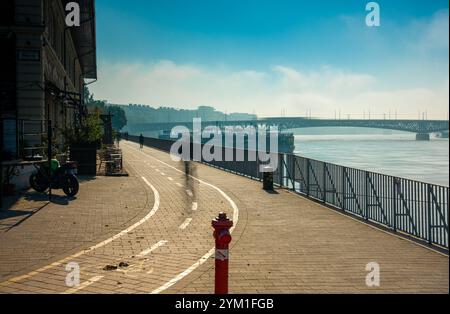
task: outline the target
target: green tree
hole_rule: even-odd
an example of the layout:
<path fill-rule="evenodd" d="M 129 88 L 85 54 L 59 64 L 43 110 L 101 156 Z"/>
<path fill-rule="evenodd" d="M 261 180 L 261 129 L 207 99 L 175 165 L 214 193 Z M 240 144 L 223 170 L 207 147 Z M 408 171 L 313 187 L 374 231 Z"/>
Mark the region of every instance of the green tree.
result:
<path fill-rule="evenodd" d="M 84 95 L 84 102 L 87 106 L 88 105 L 92 102 L 94 101 L 93 94 L 91 94 L 87 86 L 85 84 L 83 92 L 84 93 L 83 97 Z"/>
<path fill-rule="evenodd" d="M 100 120 L 98 114 L 91 114 L 87 117 L 86 122 L 86 124 L 82 131 L 82 138 L 83 138 L 89 142 L 95 142 L 101 139 L 102 137 L 102 129 Z"/>
<path fill-rule="evenodd" d="M 113 115 L 112 120 L 112 126 L 114 130 L 120 131 L 127 123 L 127 118 L 124 109 L 120 106 L 115 105 L 111 105 L 107 107 L 107 112 Z"/>
<path fill-rule="evenodd" d="M 92 112 L 93 110 L 92 109 L 98 109 L 101 111 L 99 112 L 104 112 L 107 105 L 107 101 L 105 100 L 97 100 L 94 98 L 94 94 L 91 94 L 87 86 L 84 86 L 84 102 L 88 109 L 91 109 Z"/>
<path fill-rule="evenodd" d="M 67 147 L 75 143 L 88 143 L 97 142 L 101 140 L 102 136 L 102 125 L 99 116 L 98 110 L 96 113 L 92 113 L 88 115 L 84 124 L 81 128 L 68 128 L 62 131 L 64 138 L 64 145 L 63 151 L 67 151 Z"/>

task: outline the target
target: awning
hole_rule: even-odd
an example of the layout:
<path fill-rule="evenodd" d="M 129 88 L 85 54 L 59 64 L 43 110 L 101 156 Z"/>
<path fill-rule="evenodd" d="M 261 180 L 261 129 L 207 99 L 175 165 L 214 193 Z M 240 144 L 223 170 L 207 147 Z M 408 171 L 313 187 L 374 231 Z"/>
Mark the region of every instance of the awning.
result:
<path fill-rule="evenodd" d="M 95 0 L 78 0 L 77 2 L 80 7 L 80 27 L 71 27 L 71 32 L 75 45 L 82 70 L 84 78 L 93 79 L 97 78 L 96 44 Z M 71 0 L 62 0 L 65 7 L 65 5 Z"/>

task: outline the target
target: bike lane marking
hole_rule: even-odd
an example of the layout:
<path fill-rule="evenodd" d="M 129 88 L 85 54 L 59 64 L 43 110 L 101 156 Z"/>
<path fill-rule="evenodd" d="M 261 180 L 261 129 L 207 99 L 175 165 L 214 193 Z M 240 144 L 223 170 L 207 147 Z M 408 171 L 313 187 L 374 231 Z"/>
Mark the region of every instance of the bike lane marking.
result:
<path fill-rule="evenodd" d="M 159 208 L 160 204 L 160 198 L 159 193 L 155 187 L 144 177 L 141 177 L 144 182 L 152 189 L 154 196 L 155 200 L 154 201 L 153 207 L 149 213 L 140 220 L 131 226 L 125 229 L 113 236 L 95 245 L 64 258 L 60 260 L 32 271 L 26 274 L 14 277 L 10 279 L 0 283 L 0 286 L 6 286 L 22 280 L 30 278 L 43 272 L 51 268 L 59 266 L 76 258 L 87 253 L 104 246 L 109 243 L 117 239 L 130 232 L 151 218 L 156 212 Z"/>
<path fill-rule="evenodd" d="M 85 288 L 98 281 L 104 277 L 103 275 L 99 275 L 91 278 L 84 282 L 79 285 L 69 289 L 61 293 L 62 294 L 72 294 Z"/>
<path fill-rule="evenodd" d="M 159 287 L 150 292 L 153 294 L 157 294 L 169 288 L 188 275 L 200 266 L 205 262 L 213 255 L 215 251 L 215 247 L 213 247 L 205 254 L 198 260 L 188 268 Z M 228 201 L 231 206 L 233 210 L 233 218 L 234 224 L 230 229 L 230 233 L 232 233 L 236 226 L 238 222 L 239 210 L 237 206 L 233 200 L 224 192 L 216 186 L 200 179 L 191 175 L 188 175 L 192 178 L 203 184 L 212 188 L 218 192 Z M 181 173 L 185 173 L 184 172 L 161 160 L 149 154 L 143 152 L 134 148 L 131 144 L 127 146 L 141 153 Z"/>
<path fill-rule="evenodd" d="M 186 229 L 188 225 L 189 225 L 192 220 L 192 218 L 186 218 L 186 219 L 179 227 L 179 229 L 183 229 L 182 230 Z"/>
<path fill-rule="evenodd" d="M 75 287 L 69 289 L 61 293 L 62 294 L 72 294 L 78 292 L 105 277 L 104 275 L 99 275 L 93 277 L 85 282 Z M 166 240 L 161 240 L 149 248 L 144 250 L 138 254 L 135 257 L 142 258 L 146 256 L 157 249 L 158 248 L 164 245 L 169 242 Z"/>
<path fill-rule="evenodd" d="M 165 240 L 161 240 L 149 248 L 145 250 L 144 250 L 137 255 L 135 256 L 139 258 L 142 257 L 143 257 L 151 253 L 151 252 L 164 245 L 169 241 Z"/>

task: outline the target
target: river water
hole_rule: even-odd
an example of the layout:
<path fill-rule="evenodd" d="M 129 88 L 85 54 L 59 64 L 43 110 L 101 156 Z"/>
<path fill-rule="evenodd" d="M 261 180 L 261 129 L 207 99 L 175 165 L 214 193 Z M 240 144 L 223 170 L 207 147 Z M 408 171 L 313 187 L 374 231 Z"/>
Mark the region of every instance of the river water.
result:
<path fill-rule="evenodd" d="M 293 130 L 295 137 L 295 153 L 302 156 L 346 166 L 391 175 L 447 186 L 449 185 L 449 140 L 434 137 L 429 141 L 415 141 L 415 133 L 410 133 L 386 130 L 358 128 L 311 128 Z"/>

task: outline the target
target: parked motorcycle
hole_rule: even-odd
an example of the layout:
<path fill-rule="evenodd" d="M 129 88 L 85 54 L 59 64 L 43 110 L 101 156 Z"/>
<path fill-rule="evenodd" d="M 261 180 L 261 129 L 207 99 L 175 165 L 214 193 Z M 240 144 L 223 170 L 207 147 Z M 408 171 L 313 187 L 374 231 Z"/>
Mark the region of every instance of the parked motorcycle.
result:
<path fill-rule="evenodd" d="M 62 189 L 67 196 L 71 197 L 75 196 L 78 192 L 79 188 L 79 184 L 78 180 L 76 176 L 77 170 L 77 166 L 76 162 L 68 162 L 63 165 L 59 167 L 50 174 L 48 165 L 37 166 L 37 172 L 32 174 L 29 179 L 30 186 L 38 192 L 42 193 L 46 191 L 49 187 L 50 179 L 51 181 L 51 189 Z"/>

